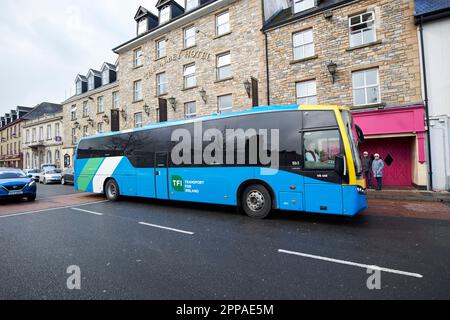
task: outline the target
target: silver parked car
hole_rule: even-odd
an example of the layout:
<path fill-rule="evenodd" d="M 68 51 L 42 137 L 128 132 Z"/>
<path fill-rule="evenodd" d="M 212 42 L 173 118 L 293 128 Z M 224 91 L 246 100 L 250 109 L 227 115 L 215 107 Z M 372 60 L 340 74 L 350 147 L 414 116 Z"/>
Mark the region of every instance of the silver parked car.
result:
<path fill-rule="evenodd" d="M 39 182 L 40 171 L 37 169 L 25 169 L 24 171 L 27 176 L 31 176 L 31 177 L 35 182 Z"/>
<path fill-rule="evenodd" d="M 45 184 L 53 183 L 57 183 L 59 184 L 61 183 L 62 175 L 60 171 L 58 170 L 48 170 L 46 171 L 42 171 L 40 175 L 40 179 L 39 182 Z"/>

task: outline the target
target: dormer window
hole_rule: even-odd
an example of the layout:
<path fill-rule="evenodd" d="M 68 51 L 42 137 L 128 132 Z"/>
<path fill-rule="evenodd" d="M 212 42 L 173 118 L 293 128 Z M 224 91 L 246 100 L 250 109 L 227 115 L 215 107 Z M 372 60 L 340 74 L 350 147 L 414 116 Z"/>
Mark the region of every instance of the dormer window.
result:
<path fill-rule="evenodd" d="M 185 9 L 186 12 L 194 9 L 198 7 L 199 5 L 199 0 L 186 0 L 186 4 Z"/>
<path fill-rule="evenodd" d="M 161 25 L 168 22 L 170 20 L 171 16 L 171 8 L 170 6 L 166 6 L 162 8 L 160 12 L 160 25 Z"/>
<path fill-rule="evenodd" d="M 315 1 L 317 0 L 294 0 L 294 13 L 298 13 L 312 8 L 315 7 Z"/>
<path fill-rule="evenodd" d="M 88 79 L 88 90 L 93 90 L 95 87 L 95 83 L 94 76 L 90 76 Z"/>
<path fill-rule="evenodd" d="M 109 83 L 109 69 L 105 69 L 102 73 L 102 85 L 105 85 Z"/>
<path fill-rule="evenodd" d="M 82 81 L 77 81 L 76 86 L 76 94 L 78 95 L 82 93 Z"/>
<path fill-rule="evenodd" d="M 145 18 L 141 19 L 138 23 L 138 35 L 140 35 L 146 32 L 147 32 L 147 18 Z"/>

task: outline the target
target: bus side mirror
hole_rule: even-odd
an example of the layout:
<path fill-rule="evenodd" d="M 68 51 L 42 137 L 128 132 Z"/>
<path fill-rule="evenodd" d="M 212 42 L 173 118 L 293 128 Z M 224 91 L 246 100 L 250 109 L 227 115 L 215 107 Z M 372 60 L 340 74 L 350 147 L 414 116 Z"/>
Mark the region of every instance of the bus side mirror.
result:
<path fill-rule="evenodd" d="M 365 137 L 362 129 L 357 125 L 355 125 L 356 132 L 358 137 L 358 141 L 361 143 L 364 143 L 365 141 Z"/>
<path fill-rule="evenodd" d="M 340 155 L 337 155 L 335 158 L 335 172 L 342 176 L 342 177 L 346 175 L 346 168 L 345 161 L 345 157 Z"/>

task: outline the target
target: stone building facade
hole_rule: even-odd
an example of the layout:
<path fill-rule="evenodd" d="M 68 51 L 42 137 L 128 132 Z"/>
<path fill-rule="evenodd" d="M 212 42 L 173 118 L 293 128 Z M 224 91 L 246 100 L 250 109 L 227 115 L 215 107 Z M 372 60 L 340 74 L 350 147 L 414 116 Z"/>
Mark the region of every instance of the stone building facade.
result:
<path fill-rule="evenodd" d="M 63 117 L 62 106 L 58 104 L 46 103 L 45 102 L 40 104 L 24 117 L 24 121 L 22 127 L 22 145 L 24 163 L 23 164 L 23 169 L 40 169 L 43 164 L 53 164 L 62 169 L 62 148 L 64 139 L 63 124 Z"/>
<path fill-rule="evenodd" d="M 68 168 L 73 166 L 74 153 L 79 139 L 85 136 L 89 136 L 105 132 L 115 131 L 120 129 L 120 100 L 119 83 L 117 80 L 117 67 L 119 66 L 105 63 L 100 71 L 90 70 L 86 76 L 78 75 L 76 79 L 77 94 L 63 102 L 63 134 L 65 138 L 63 141 L 62 159 L 64 168 Z"/>
<path fill-rule="evenodd" d="M 355 120 L 366 133 L 367 142 L 360 147 L 372 153 L 380 153 L 387 165 L 385 182 L 389 185 L 407 187 L 414 186 L 422 188 L 427 187 L 427 170 L 425 152 L 425 141 L 424 110 L 421 94 L 421 79 L 418 41 L 414 18 L 414 0 L 363 0 L 357 1 L 307 0 L 290 3 L 281 1 L 278 13 L 271 17 L 263 28 L 267 37 L 270 104 L 284 104 L 288 103 L 345 105 L 352 108 Z"/>
<path fill-rule="evenodd" d="M 175 1 L 159 1 L 156 8 L 162 13 L 168 6 L 173 13 L 169 20 L 164 22 L 144 8 L 139 8 L 135 18 L 138 25 L 144 21 L 150 21 L 147 28 L 140 34 L 135 38 L 113 50 L 119 55 L 119 81 L 121 92 L 122 107 L 127 116 L 125 121 L 121 121 L 121 129 L 127 129 L 161 121 L 249 109 L 254 105 L 267 104 L 263 36 L 260 30 L 263 24 L 262 11 L 262 2 L 258 0 L 218 0 L 214 1 L 188 1 L 195 4 L 187 11 L 177 5 Z M 141 93 L 136 93 L 136 86 L 140 86 Z"/>
<path fill-rule="evenodd" d="M 32 109 L 30 108 L 20 106 L 0 118 L 0 167 L 12 167 L 21 169 L 23 164 L 22 141 L 22 136 L 21 129 L 23 122 L 23 117 Z"/>

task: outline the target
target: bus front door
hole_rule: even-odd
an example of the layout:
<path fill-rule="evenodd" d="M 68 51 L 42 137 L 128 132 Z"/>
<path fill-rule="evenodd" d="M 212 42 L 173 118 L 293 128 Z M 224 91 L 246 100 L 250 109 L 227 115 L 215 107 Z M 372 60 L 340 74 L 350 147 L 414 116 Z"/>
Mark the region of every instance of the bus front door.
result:
<path fill-rule="evenodd" d="M 155 153 L 155 190 L 157 199 L 169 199 L 168 184 L 168 152 L 162 153 Z"/>

